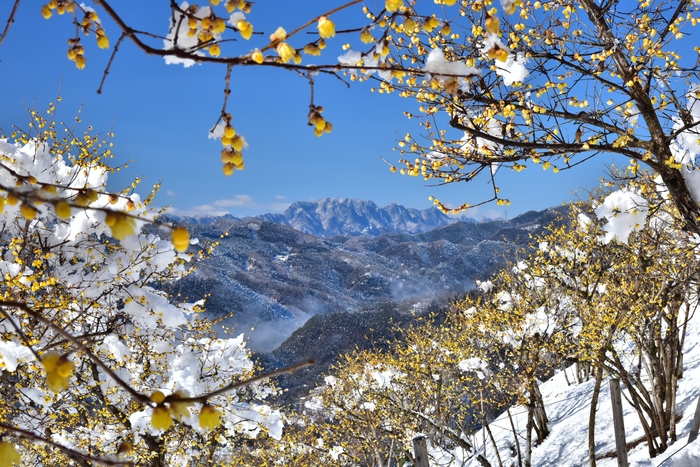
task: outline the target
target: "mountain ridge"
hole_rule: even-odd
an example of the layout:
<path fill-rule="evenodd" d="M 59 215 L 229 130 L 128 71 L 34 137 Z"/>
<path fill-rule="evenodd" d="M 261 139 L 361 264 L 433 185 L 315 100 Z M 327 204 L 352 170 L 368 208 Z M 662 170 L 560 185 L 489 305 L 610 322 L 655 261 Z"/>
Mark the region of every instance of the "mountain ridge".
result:
<path fill-rule="evenodd" d="M 380 207 L 372 201 L 353 198 L 323 198 L 316 201 L 295 201 L 282 213 L 268 213 L 255 216 L 238 218 L 228 214 L 219 217 L 211 216 L 192 217 L 169 215 L 169 217 L 180 222 L 195 224 L 204 224 L 216 222 L 222 218 L 232 221 L 251 219 L 263 220 L 291 227 L 301 232 L 324 238 L 336 235 L 374 237 L 390 233 L 404 233 L 415 234 L 427 232 L 436 228 L 458 222 L 477 223 L 474 219 L 463 217 L 449 217 L 435 208 L 419 209 L 405 207 L 394 202 L 384 207 Z"/>

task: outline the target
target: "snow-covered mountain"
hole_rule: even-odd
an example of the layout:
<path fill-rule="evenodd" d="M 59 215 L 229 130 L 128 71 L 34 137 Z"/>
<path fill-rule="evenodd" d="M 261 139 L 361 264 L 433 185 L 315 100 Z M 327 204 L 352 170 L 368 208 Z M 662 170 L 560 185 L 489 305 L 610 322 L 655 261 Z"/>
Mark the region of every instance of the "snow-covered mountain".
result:
<path fill-rule="evenodd" d="M 527 245 L 529 234 L 539 231 L 562 213 L 552 210 L 527 213 L 507 221 L 475 222 L 457 222 L 420 234 L 390 233 L 375 237 L 353 236 L 336 236 L 325 238 L 303 233 L 289 226 L 258 219 L 235 220 L 225 217 L 206 222 L 184 222 L 195 239 L 220 243 L 210 257 L 198 262 L 195 272 L 178 283 L 173 291 L 194 300 L 207 296 L 207 309 L 210 316 L 223 317 L 234 314 L 225 324 L 237 325 L 239 329 L 256 328 L 251 345 L 256 349 L 270 350 L 278 345 L 313 315 L 358 310 L 364 306 L 384 302 L 459 293 L 471 287 L 473 279 L 480 278 L 501 262 L 506 251 Z M 330 201 L 326 206 L 337 205 Z"/>
<path fill-rule="evenodd" d="M 447 216 L 435 208 L 420 210 L 394 204 L 381 208 L 371 201 L 342 198 L 325 198 L 318 201 L 294 202 L 283 214 L 264 214 L 256 218 L 289 226 L 299 231 L 319 237 L 329 237 L 335 235 L 375 237 L 387 233 L 397 233 L 418 234 L 459 221 L 467 220 Z"/>

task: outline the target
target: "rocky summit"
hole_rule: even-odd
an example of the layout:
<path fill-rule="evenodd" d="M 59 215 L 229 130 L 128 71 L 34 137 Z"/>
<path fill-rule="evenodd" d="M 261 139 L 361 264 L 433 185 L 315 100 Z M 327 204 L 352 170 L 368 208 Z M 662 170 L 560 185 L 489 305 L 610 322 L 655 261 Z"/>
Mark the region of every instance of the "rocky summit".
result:
<path fill-rule="evenodd" d="M 342 199 L 326 198 L 313 202 L 294 202 L 283 214 L 265 214 L 256 218 L 292 227 L 297 230 L 320 237 L 328 237 L 336 235 L 374 237 L 390 233 L 406 233 L 413 234 L 426 232 L 442 226 L 457 222 L 457 218 L 447 216 L 435 208 L 420 210 L 405 207 L 395 204 L 380 208 L 374 202 L 356 199 Z"/>

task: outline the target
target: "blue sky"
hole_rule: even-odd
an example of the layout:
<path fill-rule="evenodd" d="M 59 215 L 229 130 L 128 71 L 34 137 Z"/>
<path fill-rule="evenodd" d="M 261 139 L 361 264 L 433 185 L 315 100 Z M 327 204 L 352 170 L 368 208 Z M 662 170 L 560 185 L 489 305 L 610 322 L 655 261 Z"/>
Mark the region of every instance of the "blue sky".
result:
<path fill-rule="evenodd" d="M 403 111 L 418 111 L 414 101 L 370 92 L 371 83 L 355 83 L 349 88 L 335 77 L 318 77 L 315 102 L 325 107 L 324 117 L 334 125 L 333 132 L 317 139 L 306 121 L 310 93 L 307 81 L 291 72 L 266 68 L 234 68 L 231 81 L 232 91 L 229 107 L 236 130 L 247 138 L 249 147 L 244 153 L 246 169 L 227 178 L 221 173 L 220 142 L 206 138 L 222 107 L 225 68 L 210 65 L 187 68 L 165 64 L 162 58 L 144 55 L 129 40 L 123 43 L 110 71 L 102 95 L 95 94 L 111 52 L 96 48 L 93 36 L 81 39 L 86 46 L 87 67 L 80 71 L 66 58 L 67 42 L 75 30 L 67 16 L 42 19 L 39 2 L 22 2 L 8 37 L 0 47 L 1 98 L 0 126 L 7 134 L 13 125 L 26 125 L 26 103 L 44 110 L 62 88 L 57 119 L 70 122 L 82 105 L 82 120 L 100 131 L 114 130 L 115 163 L 134 162 L 110 179 L 113 190 L 129 184 L 134 177 L 143 177 L 142 193 L 161 180 L 163 185 L 156 203 L 173 206 L 179 213 L 229 213 L 238 217 L 282 210 L 293 201 L 332 197 L 369 199 L 382 206 L 392 203 L 423 209 L 431 206 L 430 194 L 452 204 L 473 203 L 487 197 L 490 190 L 486 179 L 443 187 L 430 187 L 422 179 L 390 173 L 382 157 L 394 163 L 400 156 L 391 148 L 406 132 L 419 133 L 418 121 L 405 119 Z M 556 174 L 534 166 L 518 174 L 505 169 L 499 172 L 501 192 L 514 203 L 507 208 L 508 217 L 533 209 L 542 209 L 574 198 L 573 190 L 586 199 L 585 189 L 595 187 L 606 169 L 601 161 L 589 161 L 577 169 Z M 281 24 L 289 31 L 337 4 L 325 1 L 286 2 L 280 0 L 256 2 L 248 19 L 265 37 Z M 166 34 L 169 16 L 168 2 L 122 0 L 113 3 L 118 13 L 137 28 Z M 362 26 L 364 18 L 359 4 L 335 18 L 339 28 Z M 336 60 L 347 37 L 329 38 L 324 63 Z M 506 209 L 491 204 L 468 213 L 471 217 L 501 217 Z M 254 35 L 249 43 L 240 40 L 227 46 L 244 54 L 263 41 Z M 113 46 L 119 34 L 104 14 L 100 15 Z M 12 2 L 1 2 L 0 21 L 4 26 Z"/>

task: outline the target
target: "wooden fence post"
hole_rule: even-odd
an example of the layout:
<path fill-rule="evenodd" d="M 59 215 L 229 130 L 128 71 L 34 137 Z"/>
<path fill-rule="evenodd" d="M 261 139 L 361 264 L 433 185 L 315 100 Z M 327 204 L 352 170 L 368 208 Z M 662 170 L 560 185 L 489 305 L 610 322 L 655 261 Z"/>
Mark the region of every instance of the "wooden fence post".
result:
<path fill-rule="evenodd" d="M 696 408 L 688 440 L 688 444 L 692 442 L 698 437 L 698 433 L 700 430 L 700 397 Z"/>
<path fill-rule="evenodd" d="M 628 462 L 626 442 L 623 416 L 620 383 L 620 379 L 610 379 L 610 389 L 613 412 L 613 417 L 615 437 L 617 451 L 618 467 L 628 467 Z"/>
<path fill-rule="evenodd" d="M 415 463 L 415 467 L 429 467 L 429 460 L 428 455 L 426 438 L 420 435 L 413 438 L 413 442 Z"/>

